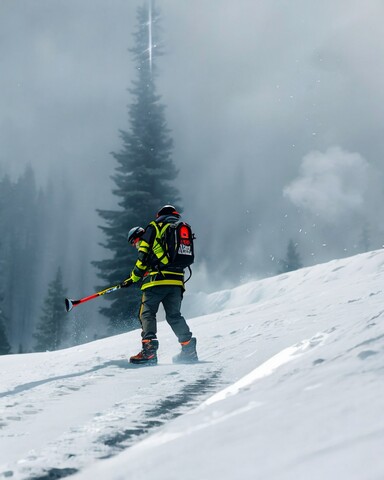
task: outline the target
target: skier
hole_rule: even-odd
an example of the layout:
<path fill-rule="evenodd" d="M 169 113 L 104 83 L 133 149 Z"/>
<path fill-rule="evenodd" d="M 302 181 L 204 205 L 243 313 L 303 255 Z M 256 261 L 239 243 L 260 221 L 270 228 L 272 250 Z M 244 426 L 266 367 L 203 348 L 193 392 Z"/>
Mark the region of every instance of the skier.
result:
<path fill-rule="evenodd" d="M 165 205 L 157 212 L 156 219 L 149 224 L 145 229 L 141 227 L 133 227 L 128 234 L 128 241 L 138 249 L 138 258 L 130 276 L 120 285 L 127 288 L 133 283 L 142 280 L 142 297 L 139 317 L 142 328 L 142 348 L 140 352 L 130 358 L 130 363 L 152 365 L 157 363 L 157 352 L 159 345 L 157 338 L 157 329 L 156 314 L 161 303 L 163 304 L 166 315 L 166 319 L 181 344 L 181 352 L 173 358 L 173 363 L 191 363 L 199 361 L 196 350 L 196 338 L 192 334 L 187 323 L 180 311 L 183 294 L 185 290 L 184 281 L 184 269 L 179 267 L 166 266 L 168 262 L 161 239 L 161 232 L 166 225 L 179 221 L 181 216 L 172 205 Z"/>

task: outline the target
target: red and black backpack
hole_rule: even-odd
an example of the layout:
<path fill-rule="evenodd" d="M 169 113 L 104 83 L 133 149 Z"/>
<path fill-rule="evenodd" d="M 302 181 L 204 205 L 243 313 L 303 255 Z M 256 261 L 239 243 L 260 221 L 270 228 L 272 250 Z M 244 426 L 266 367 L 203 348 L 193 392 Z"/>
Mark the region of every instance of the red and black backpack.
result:
<path fill-rule="evenodd" d="M 164 251 L 169 261 L 169 266 L 183 268 L 189 268 L 194 262 L 194 242 L 195 236 L 192 231 L 191 226 L 185 222 L 180 220 L 174 223 L 170 223 L 163 235 L 163 243 Z"/>

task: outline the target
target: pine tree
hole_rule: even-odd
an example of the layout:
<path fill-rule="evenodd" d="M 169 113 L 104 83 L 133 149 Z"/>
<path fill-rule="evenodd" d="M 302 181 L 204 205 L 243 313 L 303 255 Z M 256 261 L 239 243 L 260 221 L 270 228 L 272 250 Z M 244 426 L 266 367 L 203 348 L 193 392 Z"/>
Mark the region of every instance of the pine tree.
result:
<path fill-rule="evenodd" d="M 11 349 L 7 336 L 5 326 L 4 316 L 3 312 L 1 308 L 1 303 L 0 306 L 0 355 L 5 355 L 10 353 Z M 2 298 L 0 298 L 0 303 L 2 300 Z"/>
<path fill-rule="evenodd" d="M 15 217 L 11 223 L 12 239 L 12 276 L 10 280 L 10 285 L 12 292 L 12 317 L 13 331 L 25 352 L 28 348 L 33 332 L 33 319 L 37 316 L 38 308 L 35 304 L 36 298 L 37 279 L 39 266 L 40 222 L 41 214 L 38 209 L 38 190 L 36 184 L 34 169 L 29 165 L 18 179 L 14 186 L 14 198 L 13 213 Z M 28 291 L 28 296 L 24 293 Z"/>
<path fill-rule="evenodd" d="M 113 177 L 116 186 L 113 192 L 117 198 L 118 210 L 97 210 L 106 225 L 100 227 L 107 239 L 102 245 L 110 252 L 111 258 L 93 263 L 99 270 L 98 276 L 106 282 L 101 288 L 119 283 L 128 277 L 138 254 L 127 242 L 127 232 L 134 226 L 144 226 L 152 220 L 156 211 L 163 205 L 171 203 L 180 208 L 178 190 L 171 184 L 177 178 L 177 171 L 171 157 L 172 149 L 172 141 L 165 119 L 164 107 L 160 102 L 160 97 L 156 92 L 155 81 L 156 73 L 156 59 L 162 53 L 158 47 L 158 14 L 151 3 L 148 7 L 139 7 L 137 16 L 138 26 L 134 38 L 134 46 L 131 50 L 137 70 L 138 79 L 133 82 L 133 87 L 130 91 L 133 98 L 129 110 L 130 130 L 120 132 L 123 144 L 122 151 L 112 154 L 118 164 Z M 111 333 L 117 333 L 139 327 L 137 319 L 140 297 L 139 287 L 135 285 L 128 290 L 120 291 L 107 297 L 108 304 L 99 311 L 110 320 Z"/>
<path fill-rule="evenodd" d="M 12 325 L 10 321 L 12 317 L 11 312 L 12 298 L 11 281 L 11 275 L 13 264 L 13 258 L 11 253 L 12 239 L 10 224 L 11 225 L 13 213 L 12 208 L 14 204 L 13 199 L 13 185 L 8 175 L 5 175 L 0 182 L 0 229 L 1 233 L 0 252 L 0 292 L 2 296 L 1 303 L 1 314 L 4 332 L 6 328 L 8 332 L 8 337 L 7 341 L 11 340 L 12 334 Z"/>
<path fill-rule="evenodd" d="M 66 295 L 66 291 L 63 286 L 62 273 L 60 268 L 58 268 L 55 278 L 49 285 L 47 294 L 43 308 L 43 313 L 41 317 L 34 336 L 37 341 L 35 347 L 35 351 L 50 351 L 57 350 L 62 344 L 66 337 L 66 326 L 65 322 L 66 318 L 66 314 L 64 306 L 64 299 Z"/>
<path fill-rule="evenodd" d="M 360 252 L 367 252 L 371 249 L 370 246 L 370 230 L 368 225 L 366 221 L 363 226 L 359 242 L 358 244 L 358 248 Z"/>
<path fill-rule="evenodd" d="M 5 244 L 7 243 L 6 235 L 8 231 L 7 229 L 8 219 L 7 212 L 10 200 L 11 185 L 9 177 L 5 176 L 0 182 L 0 230 L 2 233 L 2 240 L 0 243 L 0 355 L 4 355 L 10 353 L 11 349 L 6 331 L 6 326 L 9 326 L 8 318 L 5 312 L 4 297 L 2 293 L 5 291 L 7 284 L 7 277 L 9 262 L 9 256 Z"/>
<path fill-rule="evenodd" d="M 303 266 L 301 262 L 300 256 L 297 249 L 297 244 L 291 238 L 288 243 L 286 257 L 285 259 L 281 261 L 282 266 L 279 273 L 284 273 L 292 271 L 299 269 Z"/>
<path fill-rule="evenodd" d="M 9 344 L 5 330 L 4 322 L 0 319 L 0 355 L 5 355 L 10 353 L 11 348 Z"/>

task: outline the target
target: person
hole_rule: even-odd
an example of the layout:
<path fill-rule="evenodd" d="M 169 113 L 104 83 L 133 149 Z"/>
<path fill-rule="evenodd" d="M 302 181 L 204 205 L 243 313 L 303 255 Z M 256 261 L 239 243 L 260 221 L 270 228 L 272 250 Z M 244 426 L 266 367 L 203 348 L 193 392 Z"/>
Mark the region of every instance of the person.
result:
<path fill-rule="evenodd" d="M 156 219 L 149 224 L 145 229 L 141 227 L 133 227 L 128 234 L 128 241 L 138 249 L 138 257 L 130 276 L 120 286 L 125 287 L 142 280 L 142 296 L 139 317 L 142 329 L 141 335 L 142 339 L 142 349 L 138 354 L 130 357 L 130 362 L 134 364 L 141 364 L 152 365 L 157 364 L 157 351 L 159 347 L 157 336 L 157 322 L 156 315 L 161 303 L 164 307 L 166 319 L 176 336 L 181 346 L 181 352 L 173 358 L 173 363 L 192 363 L 198 361 L 196 346 L 197 342 L 180 310 L 185 287 L 184 282 L 184 270 L 179 267 L 168 266 L 168 259 L 165 254 L 161 239 L 161 233 L 166 225 L 180 220 L 181 216 L 172 205 L 165 205 L 157 212 Z"/>

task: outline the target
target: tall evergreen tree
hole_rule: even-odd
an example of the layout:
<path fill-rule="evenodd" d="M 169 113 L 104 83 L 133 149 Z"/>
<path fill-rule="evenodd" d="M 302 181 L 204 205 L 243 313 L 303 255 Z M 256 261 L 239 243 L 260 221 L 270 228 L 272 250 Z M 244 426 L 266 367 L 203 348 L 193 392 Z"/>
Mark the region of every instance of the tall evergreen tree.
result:
<path fill-rule="evenodd" d="M 288 243 L 286 257 L 284 260 L 281 260 L 282 267 L 281 268 L 280 273 L 284 273 L 292 271 L 299 269 L 303 267 L 297 247 L 297 245 L 291 238 Z"/>
<path fill-rule="evenodd" d="M 358 246 L 359 251 L 363 252 L 367 252 L 371 249 L 370 246 L 371 242 L 370 241 L 370 230 L 368 225 L 366 221 L 363 226 Z"/>
<path fill-rule="evenodd" d="M 12 323 L 18 342 L 21 346 L 25 352 L 29 346 L 33 331 L 33 319 L 38 310 L 35 306 L 37 281 L 39 266 L 39 260 L 38 256 L 40 239 L 40 213 L 38 209 L 38 190 L 36 184 L 34 169 L 28 165 L 24 172 L 18 179 L 14 186 L 13 209 L 14 218 L 10 229 L 12 233 L 12 276 L 10 280 L 10 285 L 12 292 Z"/>
<path fill-rule="evenodd" d="M 11 348 L 8 341 L 6 333 L 5 328 L 4 322 L 0 319 L 0 355 L 6 355 L 10 353 Z"/>
<path fill-rule="evenodd" d="M 66 290 L 63 285 L 62 273 L 60 268 L 58 268 L 55 278 L 49 285 L 47 294 L 43 308 L 43 313 L 34 335 L 37 341 L 35 347 L 35 351 L 57 350 L 62 344 L 66 337 L 66 314 L 63 301 L 66 295 Z"/>
<path fill-rule="evenodd" d="M 134 81 L 131 91 L 132 101 L 129 110 L 130 130 L 120 132 L 123 144 L 121 152 L 112 154 L 118 164 L 112 178 L 116 185 L 113 191 L 117 198 L 118 210 L 97 210 L 106 225 L 100 226 L 107 239 L 102 245 L 110 252 L 111 258 L 93 263 L 99 270 L 98 276 L 106 282 L 102 287 L 119 283 L 128 276 L 137 256 L 136 251 L 127 244 L 127 232 L 134 226 L 145 225 L 153 218 L 154 214 L 162 205 L 170 203 L 178 205 L 179 194 L 173 183 L 177 176 L 177 171 L 171 157 L 172 151 L 172 142 L 165 118 L 164 107 L 160 102 L 160 96 L 156 93 L 155 78 L 157 73 L 156 61 L 161 52 L 158 46 L 158 13 L 151 4 L 138 8 L 137 21 L 138 26 L 134 36 L 134 46 L 131 50 L 136 66 L 138 79 Z M 120 291 L 108 296 L 109 304 L 101 309 L 101 313 L 110 319 L 111 333 L 117 333 L 139 327 L 137 317 L 140 295 L 137 285 L 126 291 Z"/>
<path fill-rule="evenodd" d="M 4 298 L 0 297 L 0 355 L 5 355 L 9 353 L 10 353 L 11 349 L 10 344 L 9 344 L 6 332 L 4 314 L 1 305 L 1 303 L 3 299 Z"/>
<path fill-rule="evenodd" d="M 8 340 L 11 340 L 12 326 L 10 321 L 11 317 L 11 309 L 10 276 L 12 269 L 12 259 L 11 252 L 12 238 L 10 226 L 12 223 L 13 213 L 12 209 L 13 205 L 13 191 L 14 187 L 8 175 L 5 175 L 0 182 L 0 229 L 1 233 L 0 252 L 0 291 L 3 296 L 1 303 L 1 308 L 3 317 L 3 321 L 8 332 Z"/>

